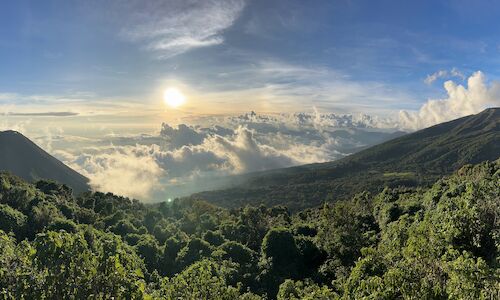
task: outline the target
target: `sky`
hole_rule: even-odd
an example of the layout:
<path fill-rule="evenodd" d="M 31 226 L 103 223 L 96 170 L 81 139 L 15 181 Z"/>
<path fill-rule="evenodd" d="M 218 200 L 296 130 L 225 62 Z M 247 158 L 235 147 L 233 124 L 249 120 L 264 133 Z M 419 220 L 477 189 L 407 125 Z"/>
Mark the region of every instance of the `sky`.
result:
<path fill-rule="evenodd" d="M 500 27 L 496 26 L 500 12 L 500 3 L 492 0 L 421 1 L 289 0 L 185 0 L 35 1 L 3 1 L 0 5 L 0 129 L 16 129 L 35 140 L 48 151 L 101 185 L 110 172 L 132 172 L 128 181 L 133 182 L 146 173 L 162 182 L 196 177 L 216 169 L 230 175 L 254 170 L 243 167 L 258 158 L 272 157 L 278 167 L 338 158 L 339 151 L 346 155 L 345 144 L 368 143 L 357 136 L 346 142 L 337 140 L 330 134 L 343 114 L 354 118 L 351 128 L 412 131 L 500 104 Z M 164 175 L 177 173 L 180 167 L 164 157 L 174 157 L 182 162 L 180 150 L 195 152 L 204 157 L 181 176 Z M 122 190 L 128 182 L 117 182 L 104 188 L 135 197 L 152 198 L 151 186 L 142 187 L 139 192 Z M 172 107 L 164 102 L 165 89 L 175 89 L 186 99 L 183 105 Z M 247 129 L 256 123 L 265 123 L 284 136 L 281 144 L 275 144 L 262 127 Z M 303 148 L 311 142 L 302 134 L 290 134 L 290 128 L 315 132 L 316 148 Z M 172 140 L 178 133 L 179 129 L 190 138 L 174 147 Z M 252 111 L 264 118 L 254 122 L 240 117 Z M 306 113 L 312 118 L 304 124 L 299 113 Z M 225 132 L 204 130 L 221 125 Z M 150 168 L 139 173 L 138 166 L 149 164 Z M 329 135 L 323 136 L 324 126 L 329 127 Z M 120 162 L 126 158 L 132 163 L 124 166 Z M 197 144 L 189 139 L 198 135 Z"/>

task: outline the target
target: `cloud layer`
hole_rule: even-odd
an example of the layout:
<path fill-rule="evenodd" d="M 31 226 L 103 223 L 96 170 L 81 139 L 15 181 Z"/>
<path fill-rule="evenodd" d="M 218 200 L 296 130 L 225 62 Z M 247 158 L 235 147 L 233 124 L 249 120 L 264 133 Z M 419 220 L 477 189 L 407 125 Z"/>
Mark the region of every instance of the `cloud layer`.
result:
<path fill-rule="evenodd" d="M 151 192 L 159 187 L 159 180 L 165 171 L 160 168 L 152 155 L 152 149 L 144 145 L 137 145 L 135 146 L 127 146 L 103 148 L 97 149 L 96 153 L 86 153 L 76 156 L 64 151 L 56 151 L 55 155 L 67 162 L 71 166 L 89 178 L 91 186 L 97 190 L 116 193 L 121 195 L 125 195 L 129 197 L 147 199 L 151 196 Z"/>
<path fill-rule="evenodd" d="M 105 141 L 90 141 L 85 147 L 85 141 L 81 141 L 81 152 L 54 151 L 57 157 L 90 178 L 92 186 L 97 189 L 146 200 L 156 200 L 217 187 L 224 183 L 224 176 L 338 159 L 363 147 L 390 138 L 396 124 L 365 115 L 344 115 L 309 113 L 269 115 L 260 115 L 252 112 L 247 114 L 204 120 L 205 126 L 197 125 L 179 124 L 174 126 L 164 123 L 158 135 L 122 136 L 108 136 Z"/>

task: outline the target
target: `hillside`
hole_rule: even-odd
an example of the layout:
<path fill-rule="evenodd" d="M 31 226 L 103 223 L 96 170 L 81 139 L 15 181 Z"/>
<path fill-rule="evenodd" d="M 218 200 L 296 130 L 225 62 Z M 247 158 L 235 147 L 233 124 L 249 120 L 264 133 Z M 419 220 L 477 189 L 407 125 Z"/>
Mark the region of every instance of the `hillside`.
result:
<path fill-rule="evenodd" d="M 13 131 L 4 131 L 0 133 L 0 170 L 10 172 L 28 181 L 35 181 L 41 179 L 48 179 L 63 183 L 71 187 L 77 194 L 89 190 L 88 179 L 70 168 L 46 152 L 19 132 Z"/>
<path fill-rule="evenodd" d="M 75 198 L 56 183 L 49 185 L 31 185 L 10 174 L 0 174 L 0 293 L 3 299 L 236 299 L 244 300 L 337 299 L 497 299 L 500 289 L 498 277 L 500 214 L 500 160 L 473 165 L 467 165 L 451 176 L 440 179 L 429 188 L 386 189 L 377 195 L 361 194 L 351 199 L 292 214 L 284 207 L 249 207 L 231 210 L 216 207 L 203 201 L 178 199 L 151 205 L 106 193 L 85 193 Z"/>
<path fill-rule="evenodd" d="M 374 146 L 335 162 L 308 165 L 265 172 L 248 175 L 245 183 L 228 189 L 198 193 L 192 196 L 226 207 L 236 207 L 248 204 L 286 205 L 293 210 L 316 206 L 327 200 L 347 199 L 360 191 L 380 192 L 384 187 L 428 185 L 440 177 L 448 174 L 465 164 L 497 159 L 500 154 L 500 108 L 491 108 L 480 113 L 433 126 Z"/>

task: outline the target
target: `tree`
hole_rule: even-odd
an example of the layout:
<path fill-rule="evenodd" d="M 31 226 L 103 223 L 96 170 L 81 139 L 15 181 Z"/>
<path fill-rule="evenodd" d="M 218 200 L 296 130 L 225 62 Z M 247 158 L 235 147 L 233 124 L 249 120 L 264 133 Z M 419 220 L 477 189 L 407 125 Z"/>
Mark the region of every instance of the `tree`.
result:
<path fill-rule="evenodd" d="M 203 236 L 203 240 L 207 241 L 209 243 L 214 246 L 219 246 L 225 242 L 225 238 L 224 237 L 220 232 L 216 231 L 208 230 L 210 231 L 205 232 Z"/>
<path fill-rule="evenodd" d="M 262 243 L 261 258 L 259 265 L 262 270 L 259 276 L 259 282 L 267 294 L 273 297 L 277 294 L 279 285 L 287 278 L 295 279 L 299 278 L 299 270 L 301 269 L 300 252 L 297 246 L 294 238 L 292 234 L 288 229 L 282 228 L 273 228 L 265 236 Z"/>
<path fill-rule="evenodd" d="M 238 288 L 226 284 L 226 278 L 234 271 L 231 266 L 221 265 L 209 260 L 203 260 L 195 263 L 176 276 L 170 279 L 167 278 L 162 285 L 161 296 L 166 299 L 222 299 L 233 300 L 240 298 L 240 293 Z"/>
<path fill-rule="evenodd" d="M 162 254 L 159 246 L 156 240 L 153 236 L 149 235 L 141 235 L 139 240 L 135 246 L 136 251 L 143 260 L 148 270 L 151 272 L 156 269 L 159 269 L 159 260 Z"/>
<path fill-rule="evenodd" d="M 277 297 L 278 300 L 318 300 L 316 299 L 329 300 L 340 299 L 340 296 L 326 286 L 320 286 L 310 281 L 302 282 L 304 281 L 295 281 L 288 279 L 280 285 L 279 290 Z"/>
<path fill-rule="evenodd" d="M 21 239 L 24 235 L 27 218 L 23 213 L 15 209 L 14 209 L 7 205 L 0 204 L 0 230 L 7 232 L 12 232 L 16 234 Z"/>
<path fill-rule="evenodd" d="M 181 249 L 177 255 L 176 260 L 177 265 L 181 270 L 189 266 L 193 263 L 205 257 L 209 257 L 212 251 L 212 247 L 207 242 L 202 240 L 198 238 L 193 238 L 188 242 L 186 246 Z"/>

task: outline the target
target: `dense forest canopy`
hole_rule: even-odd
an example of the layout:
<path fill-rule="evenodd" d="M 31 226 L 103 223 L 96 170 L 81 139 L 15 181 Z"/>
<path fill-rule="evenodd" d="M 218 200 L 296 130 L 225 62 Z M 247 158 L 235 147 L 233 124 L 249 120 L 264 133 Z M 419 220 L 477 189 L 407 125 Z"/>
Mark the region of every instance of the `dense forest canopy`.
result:
<path fill-rule="evenodd" d="M 4 172 L 0 177 L 0 296 L 4 299 L 128 298 L 137 299 L 393 299 L 495 299 L 500 293 L 499 263 L 500 243 L 500 160 L 465 166 L 452 176 L 438 180 L 429 188 L 386 188 L 380 194 L 361 193 L 346 201 L 330 202 L 318 207 L 291 214 L 285 206 L 224 209 L 199 200 L 187 199 L 150 205 L 126 198 L 96 192 L 74 197 L 68 187 L 47 180 L 30 184 Z"/>

